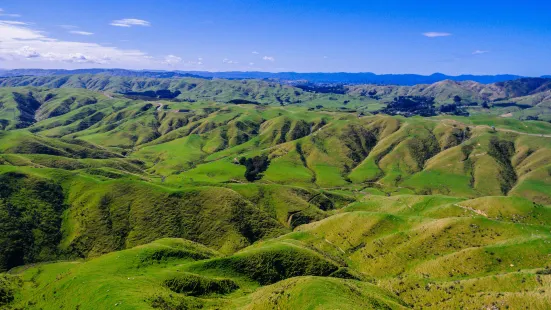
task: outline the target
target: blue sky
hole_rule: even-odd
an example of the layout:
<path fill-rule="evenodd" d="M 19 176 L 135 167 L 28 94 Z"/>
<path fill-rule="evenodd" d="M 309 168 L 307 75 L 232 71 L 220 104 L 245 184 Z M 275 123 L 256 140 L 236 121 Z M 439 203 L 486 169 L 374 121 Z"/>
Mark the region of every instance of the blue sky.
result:
<path fill-rule="evenodd" d="M 260 0 L 256 1 L 208 0 L 197 1 L 179 0 L 109 0 L 0 0 L 0 68 L 82 68 L 98 67 L 141 69 L 227 71 L 260 71 L 409 73 L 430 74 L 436 72 L 451 74 L 493 74 L 506 73 L 533 76 L 551 74 L 551 3 L 544 1 L 432 1 L 316 1 Z"/>

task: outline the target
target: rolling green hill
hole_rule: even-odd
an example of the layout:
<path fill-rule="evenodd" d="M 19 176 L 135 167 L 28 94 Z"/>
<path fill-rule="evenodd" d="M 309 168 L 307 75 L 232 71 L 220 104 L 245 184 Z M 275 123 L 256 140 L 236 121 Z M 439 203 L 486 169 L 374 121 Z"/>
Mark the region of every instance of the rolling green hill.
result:
<path fill-rule="evenodd" d="M 212 101 L 228 103 L 243 103 L 267 105 L 296 105 L 319 109 L 327 109 L 335 111 L 353 111 L 364 113 L 379 110 L 399 96 L 433 98 L 437 107 L 455 104 L 470 114 L 494 115 L 508 118 L 550 121 L 549 95 L 551 79 L 541 78 L 526 78 L 490 84 L 482 84 L 477 82 L 444 80 L 433 84 L 421 84 L 413 86 L 379 85 L 322 85 L 296 82 L 289 85 L 269 80 L 234 80 L 190 78 L 156 78 L 121 76 L 106 74 L 75 74 L 71 75 L 0 77 L 0 87 L 37 87 L 68 90 L 55 98 L 45 93 L 41 98 L 28 98 L 24 93 L 16 98 L 0 94 L 2 101 L 12 102 L 0 108 L 0 128 L 10 126 L 9 119 L 21 114 L 23 126 L 32 123 L 32 113 L 39 105 L 34 100 L 41 102 L 58 99 L 58 104 L 52 104 L 38 113 L 34 119 L 43 119 L 45 113 L 59 113 L 88 103 L 87 98 L 67 97 L 74 88 L 103 92 L 108 97 L 118 94 L 124 94 L 143 99 L 170 98 L 180 102 Z M 100 100 L 106 97 L 94 98 L 87 97 L 91 100 Z M 88 94 L 82 96 L 94 96 Z"/>
<path fill-rule="evenodd" d="M 415 87 L 350 86 L 345 94 L 317 93 L 267 81 L 245 81 L 130 78 L 109 76 L 76 75 L 49 77 L 13 77 L 1 81 L 0 107 L 0 309 L 320 309 L 382 309 L 433 308 L 546 309 L 551 307 L 551 123 L 493 115 L 496 109 L 470 116 L 403 117 L 369 113 L 385 104 L 374 96 L 433 96 L 442 104 L 453 102 L 454 95 L 473 101 L 489 95 L 498 104 L 513 95 L 522 99 L 547 93 L 546 84 L 532 81 L 485 85 L 468 82 L 447 82 Z M 124 96 L 120 93 L 152 90 L 181 91 L 176 100 Z"/>

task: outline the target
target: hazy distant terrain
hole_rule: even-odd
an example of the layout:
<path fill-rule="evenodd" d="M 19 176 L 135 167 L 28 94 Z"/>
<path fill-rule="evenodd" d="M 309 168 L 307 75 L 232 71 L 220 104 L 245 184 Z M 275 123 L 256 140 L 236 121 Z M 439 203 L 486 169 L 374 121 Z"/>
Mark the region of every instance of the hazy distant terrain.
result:
<path fill-rule="evenodd" d="M 350 73 L 346 72 L 334 73 L 308 73 L 286 72 L 275 73 L 250 71 L 250 72 L 233 71 L 227 72 L 187 71 L 144 71 L 117 69 L 78 69 L 74 70 L 42 69 L 26 69 L 4 70 L 0 69 L 0 76 L 9 76 L 30 75 L 37 76 L 58 75 L 81 74 L 104 74 L 118 76 L 163 78 L 178 77 L 191 77 L 233 79 L 273 79 L 287 81 L 308 81 L 314 83 L 370 84 L 401 85 L 430 84 L 444 80 L 463 81 L 475 81 L 481 83 L 491 83 L 500 82 L 522 78 L 521 76 L 515 75 L 469 75 L 451 76 L 439 73 L 435 73 L 427 76 L 415 74 L 376 74 L 368 72 L 360 73 Z"/>

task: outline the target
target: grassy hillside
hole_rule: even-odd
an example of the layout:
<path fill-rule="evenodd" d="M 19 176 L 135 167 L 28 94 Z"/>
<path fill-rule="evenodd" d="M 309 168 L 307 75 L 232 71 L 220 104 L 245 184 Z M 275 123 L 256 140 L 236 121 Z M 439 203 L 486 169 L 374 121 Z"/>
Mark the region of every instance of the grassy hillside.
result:
<path fill-rule="evenodd" d="M 78 88 L 98 91 L 110 96 L 117 93 L 131 95 L 130 97 L 150 100 L 170 98 L 180 102 L 214 101 L 234 104 L 245 103 L 259 105 L 298 105 L 316 109 L 326 109 L 342 111 L 355 111 L 363 113 L 382 109 L 399 96 L 433 98 L 437 107 L 454 104 L 471 114 L 490 114 L 507 118 L 550 120 L 548 101 L 551 79 L 539 78 L 527 78 L 490 84 L 483 84 L 471 81 L 460 82 L 449 80 L 440 81 L 433 84 L 421 84 L 413 86 L 379 85 L 323 85 L 296 83 L 292 86 L 273 81 L 263 80 L 234 80 L 190 78 L 154 78 L 121 76 L 106 74 L 76 74 L 72 75 L 38 76 L 17 76 L 0 78 L 0 87 L 35 87 L 66 90 Z M 16 118 L 21 110 L 21 123 L 27 125 L 33 121 L 30 117 L 39 104 L 52 99 L 58 102 L 40 112 L 38 116 L 42 118 L 47 113 L 61 113 L 69 108 L 74 108 L 96 99 L 90 97 L 86 98 L 66 97 L 72 91 L 62 91 L 60 95 L 50 93 L 48 97 L 36 98 L 18 95 L 12 99 L 9 92 L 5 94 L 0 93 L 0 102 L 5 101 L 5 107 L 0 106 L 0 126 L 10 126 L 10 118 Z"/>
<path fill-rule="evenodd" d="M 546 269 L 550 238 L 548 216 L 538 217 L 539 213 L 547 215 L 549 207 L 528 205 L 524 201 L 501 197 L 488 198 L 484 201 L 459 199 L 442 196 L 397 196 L 373 200 L 366 197 L 322 221 L 298 227 L 295 231 L 273 240 L 261 242 L 230 255 L 224 255 L 201 245 L 181 239 L 162 239 L 145 245 L 83 261 L 42 264 L 27 268 L 15 268 L 5 275 L 4 286 L 14 297 L 11 303 L 14 307 L 91 309 L 118 306 L 126 309 L 143 308 L 194 309 L 204 308 L 235 309 L 311 308 L 332 309 L 344 307 L 355 309 L 455 308 L 460 307 L 475 309 L 495 305 L 512 308 L 524 307 L 544 309 L 550 306 L 548 292 L 550 283 Z M 515 218 L 494 217 L 501 203 L 507 203 Z M 519 222 L 518 218 L 537 219 L 541 222 L 536 225 Z M 77 292 L 81 298 L 71 298 Z"/>
<path fill-rule="evenodd" d="M 0 309 L 92 309 L 107 308 L 142 309 L 299 309 L 511 308 L 551 308 L 549 257 L 551 250 L 551 124 L 539 121 L 524 121 L 491 115 L 418 117 L 391 116 L 366 112 L 378 100 L 361 95 L 362 88 L 348 89 L 359 94 L 321 94 L 263 81 L 213 81 L 189 79 L 129 79 L 120 77 L 17 77 L 31 87 L 0 88 L 0 118 L 4 119 L 0 142 Z M 153 90 L 159 87 L 173 91 L 189 88 L 178 96 L 197 96 L 182 101 L 125 97 L 113 92 Z M 424 91 L 435 91 L 445 103 L 469 83 L 445 83 L 427 90 L 407 90 L 419 95 Z M 506 84 L 503 89 L 528 96 L 542 86 L 518 90 L 519 86 Z M 364 98 L 346 104 L 355 110 L 339 110 L 342 98 Z M 486 85 L 497 92 L 498 85 Z"/>

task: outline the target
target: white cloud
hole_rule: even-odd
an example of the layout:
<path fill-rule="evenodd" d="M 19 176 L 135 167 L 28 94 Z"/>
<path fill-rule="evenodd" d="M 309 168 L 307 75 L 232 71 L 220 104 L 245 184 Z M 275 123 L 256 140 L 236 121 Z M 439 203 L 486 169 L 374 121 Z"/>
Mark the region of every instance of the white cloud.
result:
<path fill-rule="evenodd" d="M 42 32 L 31 28 L 28 24 L 16 23 L 12 21 L 8 21 L 0 20 L 0 58 L 6 59 L 12 66 L 25 67 L 60 67 L 60 64 L 102 64 L 111 66 L 128 67 L 145 67 L 153 63 L 151 58 L 144 53 L 138 50 L 126 50 L 94 43 L 89 43 L 70 41 L 64 41 L 49 37 Z"/>
<path fill-rule="evenodd" d="M 265 56 L 261 59 L 268 61 L 274 62 L 275 60 L 275 58 L 271 56 Z"/>
<path fill-rule="evenodd" d="M 0 16 L 10 17 L 17 18 L 22 16 L 19 14 L 4 14 L 0 13 Z"/>
<path fill-rule="evenodd" d="M 203 65 L 202 58 L 198 58 L 198 60 L 196 61 L 188 61 L 183 64 L 190 65 Z"/>
<path fill-rule="evenodd" d="M 197 61 L 185 61 L 180 57 L 173 55 L 167 55 L 162 62 L 164 64 L 171 66 L 181 65 L 186 66 L 198 66 L 203 65 L 202 58 L 198 58 Z"/>
<path fill-rule="evenodd" d="M 232 64 L 238 64 L 238 62 L 236 61 L 225 58 L 224 60 L 223 58 L 223 63 Z"/>
<path fill-rule="evenodd" d="M 478 55 L 488 53 L 490 52 L 486 50 L 476 50 L 471 54 L 476 55 Z"/>
<path fill-rule="evenodd" d="M 83 35 L 88 36 L 95 34 L 94 33 L 83 31 L 70 31 L 71 34 Z"/>
<path fill-rule="evenodd" d="M 260 54 L 256 51 L 252 51 L 252 54 Z"/>
<path fill-rule="evenodd" d="M 40 57 L 40 54 L 34 49 L 28 46 L 24 46 L 13 52 L 25 58 L 35 58 Z"/>
<path fill-rule="evenodd" d="M 110 25 L 119 27 L 123 27 L 142 26 L 149 26 L 152 24 L 148 21 L 143 20 L 139 19 L 135 19 L 131 18 L 129 19 L 125 19 L 115 20 L 110 23 Z"/>
<path fill-rule="evenodd" d="M 251 62 L 250 61 L 249 66 L 254 66 L 254 64 L 255 63 Z"/>
<path fill-rule="evenodd" d="M 443 32 L 426 32 L 421 35 L 431 38 L 439 37 L 443 37 L 450 36 L 453 35 L 451 33 Z"/>
<path fill-rule="evenodd" d="M 0 23 L 3 23 L 9 25 L 29 25 L 29 24 L 24 22 L 18 21 L 14 21 L 0 20 Z"/>
<path fill-rule="evenodd" d="M 174 55 L 169 55 L 167 56 L 166 56 L 163 63 L 170 65 L 174 65 L 178 64 L 182 62 L 182 58 Z"/>

